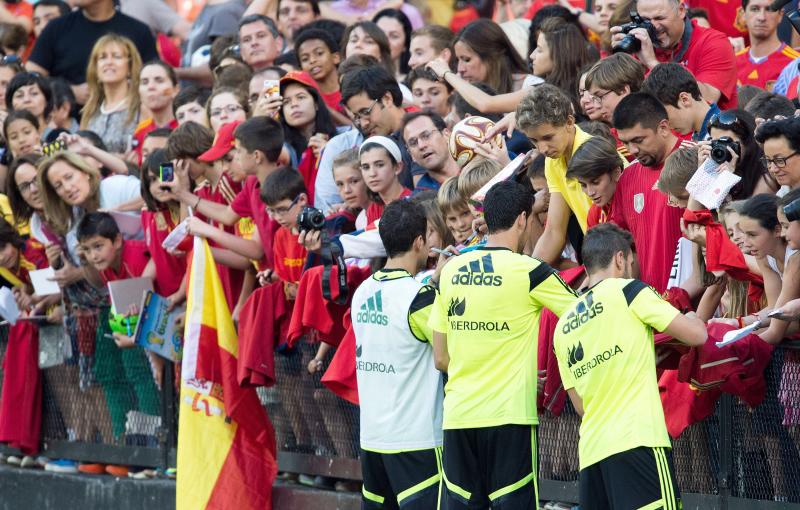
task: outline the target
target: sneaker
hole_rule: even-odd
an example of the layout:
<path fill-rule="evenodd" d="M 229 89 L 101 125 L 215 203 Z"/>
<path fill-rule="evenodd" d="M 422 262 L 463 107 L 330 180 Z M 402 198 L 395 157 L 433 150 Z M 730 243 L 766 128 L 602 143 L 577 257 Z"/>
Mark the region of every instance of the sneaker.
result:
<path fill-rule="evenodd" d="M 312 475 L 304 474 L 300 474 L 298 475 L 298 479 L 297 481 L 302 485 L 308 486 L 309 487 L 313 487 L 314 485 L 315 477 Z"/>
<path fill-rule="evenodd" d="M 109 474 L 118 478 L 124 478 L 128 477 L 130 470 L 128 466 L 112 465 L 107 465 L 105 468 L 105 472 Z"/>
<path fill-rule="evenodd" d="M 106 465 L 98 463 L 80 463 L 78 466 L 78 472 L 86 474 L 90 474 L 97 475 L 105 474 Z"/>
<path fill-rule="evenodd" d="M 142 469 L 138 471 L 130 471 L 127 476 L 132 479 L 140 480 L 144 480 L 154 478 L 157 476 L 157 472 L 155 470 L 147 469 Z"/>
<path fill-rule="evenodd" d="M 78 473 L 78 463 L 74 461 L 65 459 L 55 459 L 47 463 L 44 468 L 46 471 L 58 473 Z"/>
<path fill-rule="evenodd" d="M 34 457 L 26 455 L 22 459 L 20 465 L 21 468 L 34 468 L 38 466 Z"/>
<path fill-rule="evenodd" d="M 315 488 L 325 490 L 334 490 L 335 486 L 335 479 L 325 476 L 318 475 L 314 477 L 312 486 Z"/>
<path fill-rule="evenodd" d="M 18 467 L 20 466 L 22 461 L 22 457 L 21 456 L 13 455 L 9 455 L 6 460 L 7 464 Z"/>

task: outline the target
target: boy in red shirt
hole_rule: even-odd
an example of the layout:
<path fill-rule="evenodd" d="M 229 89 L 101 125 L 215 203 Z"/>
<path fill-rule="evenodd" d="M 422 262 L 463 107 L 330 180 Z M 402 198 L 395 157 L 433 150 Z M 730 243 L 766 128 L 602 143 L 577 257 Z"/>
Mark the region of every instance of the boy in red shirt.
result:
<path fill-rule="evenodd" d="M 308 72 L 317 83 L 322 97 L 329 109 L 333 112 L 337 112 L 341 116 L 335 116 L 334 120 L 339 124 L 345 119 L 339 117 L 346 115 L 341 100 L 339 77 L 337 67 L 340 62 L 339 46 L 335 38 L 323 30 L 312 28 L 300 32 L 295 39 L 294 48 L 302 70 Z"/>
<path fill-rule="evenodd" d="M 104 389 L 115 438 L 127 430 L 135 432 L 135 423 L 126 423 L 128 411 L 135 410 L 157 417 L 160 412 L 160 400 L 149 363 L 142 349 L 118 349 L 110 339 L 111 335 L 108 320 L 109 307 L 105 306 L 98 318 L 98 329 L 94 369 L 96 378 Z M 138 277 L 155 277 L 155 271 L 144 242 L 124 240 L 113 217 L 107 213 L 96 212 L 86 214 L 77 226 L 77 237 L 85 259 L 92 268 L 97 271 L 104 283 Z M 116 466 L 107 466 L 106 471 L 117 476 L 127 476 L 127 468 Z M 129 347 L 133 345 L 119 341 L 118 347 Z M 135 399 L 131 398 L 130 389 L 135 393 Z M 124 314 L 128 311 L 117 311 Z"/>

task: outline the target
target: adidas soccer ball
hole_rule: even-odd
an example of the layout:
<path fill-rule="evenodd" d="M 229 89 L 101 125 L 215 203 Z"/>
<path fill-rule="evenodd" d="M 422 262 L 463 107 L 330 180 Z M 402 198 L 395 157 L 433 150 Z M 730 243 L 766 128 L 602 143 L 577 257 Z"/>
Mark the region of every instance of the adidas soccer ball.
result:
<path fill-rule="evenodd" d="M 450 135 L 449 144 L 449 150 L 459 167 L 463 168 L 467 164 L 473 159 L 476 154 L 474 150 L 476 145 L 482 143 L 488 131 L 494 127 L 495 123 L 487 118 L 478 116 L 470 116 L 457 123 L 453 128 Z M 497 145 L 502 144 L 502 135 L 498 134 L 491 141 Z"/>

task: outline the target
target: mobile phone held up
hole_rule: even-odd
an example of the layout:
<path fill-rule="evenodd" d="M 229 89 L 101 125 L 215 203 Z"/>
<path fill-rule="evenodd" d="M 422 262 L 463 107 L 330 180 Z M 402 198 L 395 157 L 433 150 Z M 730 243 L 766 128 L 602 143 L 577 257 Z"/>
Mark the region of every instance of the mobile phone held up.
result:
<path fill-rule="evenodd" d="M 159 166 L 159 180 L 162 182 L 170 182 L 174 180 L 174 164 L 170 162 L 171 163 L 165 163 Z"/>

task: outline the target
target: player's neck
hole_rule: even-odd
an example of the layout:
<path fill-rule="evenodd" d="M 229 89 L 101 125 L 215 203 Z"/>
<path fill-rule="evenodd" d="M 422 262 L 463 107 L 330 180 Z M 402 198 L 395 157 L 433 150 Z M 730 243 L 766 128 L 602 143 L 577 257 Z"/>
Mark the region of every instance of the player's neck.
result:
<path fill-rule="evenodd" d="M 519 252 L 519 233 L 511 229 L 504 231 L 488 234 L 485 246 L 487 248 L 504 248 L 515 252 Z"/>
<path fill-rule="evenodd" d="M 606 279 L 613 278 L 617 278 L 622 277 L 616 270 L 613 265 L 609 266 L 609 267 L 591 274 L 587 277 L 586 286 L 589 288 L 593 287 L 601 282 Z"/>
<path fill-rule="evenodd" d="M 751 38 L 751 42 L 750 53 L 752 57 L 759 58 L 765 57 L 776 51 L 781 47 L 782 43 L 777 36 L 777 33 L 773 33 L 772 35 L 766 38 L 762 39 Z"/>
<path fill-rule="evenodd" d="M 404 270 L 413 276 L 413 275 L 417 273 L 419 269 L 419 255 L 415 254 L 413 250 L 395 257 L 388 258 L 386 263 L 383 269 L 386 270 L 398 270 L 396 269 Z"/>

